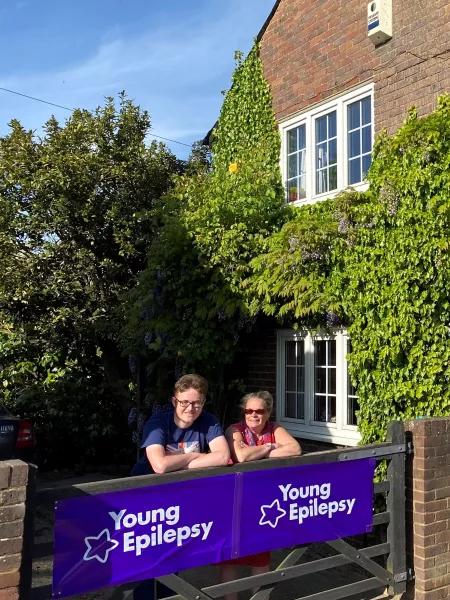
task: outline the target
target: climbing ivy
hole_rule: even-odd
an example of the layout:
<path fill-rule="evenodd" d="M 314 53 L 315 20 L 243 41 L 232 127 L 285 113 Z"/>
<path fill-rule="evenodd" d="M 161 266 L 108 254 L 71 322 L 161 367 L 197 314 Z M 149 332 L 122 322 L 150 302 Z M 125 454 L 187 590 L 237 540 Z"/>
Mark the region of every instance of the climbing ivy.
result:
<path fill-rule="evenodd" d="M 377 139 L 373 155 L 373 163 L 368 175 L 369 189 L 366 193 L 343 192 L 336 199 L 298 209 L 294 218 L 269 239 L 267 252 L 252 261 L 253 274 L 246 281 L 253 313 L 262 311 L 297 325 L 328 326 L 341 323 L 347 326 L 352 342 L 352 351 L 349 356 L 350 374 L 358 389 L 360 409 L 360 429 L 364 443 L 383 439 L 389 420 L 450 414 L 450 312 L 449 293 L 450 271 L 450 98 L 442 96 L 434 113 L 420 120 L 413 109 L 403 125 L 392 137 L 385 132 Z"/>

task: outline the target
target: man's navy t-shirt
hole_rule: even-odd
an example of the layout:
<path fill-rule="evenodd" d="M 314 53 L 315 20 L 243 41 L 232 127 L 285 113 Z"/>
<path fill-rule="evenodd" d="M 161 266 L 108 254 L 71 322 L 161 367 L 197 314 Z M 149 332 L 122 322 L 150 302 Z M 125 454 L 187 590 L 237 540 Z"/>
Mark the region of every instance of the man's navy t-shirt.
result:
<path fill-rule="evenodd" d="M 208 449 L 208 444 L 217 437 L 224 435 L 221 427 L 217 418 L 206 412 L 202 412 L 200 416 L 195 420 L 191 426 L 185 429 L 179 428 L 174 422 L 174 410 L 154 414 L 144 425 L 141 448 L 145 449 L 151 445 L 157 444 L 163 446 L 166 454 L 179 454 L 193 452 L 205 453 Z M 132 475 L 142 475 L 154 473 L 145 453 L 133 468 Z"/>

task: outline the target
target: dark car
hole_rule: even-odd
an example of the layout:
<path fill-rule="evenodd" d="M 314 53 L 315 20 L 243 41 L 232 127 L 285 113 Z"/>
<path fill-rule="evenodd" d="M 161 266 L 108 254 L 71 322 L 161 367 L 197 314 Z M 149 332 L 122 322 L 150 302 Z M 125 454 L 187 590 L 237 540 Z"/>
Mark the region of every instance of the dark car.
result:
<path fill-rule="evenodd" d="M 6 460 L 14 458 L 20 459 L 29 462 L 33 461 L 35 449 L 35 441 L 33 429 L 28 420 L 15 417 L 4 405 L 0 404 L 0 460 Z"/>

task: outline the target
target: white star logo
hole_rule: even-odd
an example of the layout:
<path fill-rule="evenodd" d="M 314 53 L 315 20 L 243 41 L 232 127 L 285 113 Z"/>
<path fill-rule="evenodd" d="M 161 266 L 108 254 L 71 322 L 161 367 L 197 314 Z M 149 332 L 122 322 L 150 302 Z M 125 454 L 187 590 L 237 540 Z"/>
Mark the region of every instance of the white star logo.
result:
<path fill-rule="evenodd" d="M 110 538 L 110 533 L 108 529 L 104 529 L 98 536 L 90 536 L 85 538 L 87 549 L 82 560 L 87 561 L 96 558 L 99 562 L 104 563 L 106 562 L 110 551 L 116 548 L 119 544 L 119 542 Z M 108 543 L 110 547 L 104 545 Z"/>
<path fill-rule="evenodd" d="M 262 525 L 269 524 L 272 528 L 276 528 L 279 519 L 286 515 L 286 511 L 280 507 L 279 499 L 275 499 L 273 503 L 269 505 L 265 505 L 261 506 L 261 511 L 262 515 L 259 524 Z M 273 513 L 272 516 L 266 514 L 269 512 Z M 276 515 L 273 515 L 274 509 L 276 509 Z"/>

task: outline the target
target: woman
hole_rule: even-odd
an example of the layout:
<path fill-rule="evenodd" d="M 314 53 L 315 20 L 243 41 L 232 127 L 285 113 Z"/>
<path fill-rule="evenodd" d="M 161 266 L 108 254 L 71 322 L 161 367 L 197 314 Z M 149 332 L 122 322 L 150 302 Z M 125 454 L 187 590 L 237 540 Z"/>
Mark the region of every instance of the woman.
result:
<path fill-rule="evenodd" d="M 239 463 L 257 460 L 264 458 L 276 458 L 294 456 L 299 456 L 301 452 L 300 445 L 284 428 L 269 420 L 273 407 L 273 399 L 270 393 L 266 391 L 262 391 L 255 393 L 250 393 L 243 397 L 241 405 L 244 415 L 243 421 L 229 427 L 225 433 L 230 447 L 231 458 L 234 463 Z M 221 566 L 222 582 L 236 580 L 236 565 L 252 566 L 252 576 L 270 571 L 270 551 L 224 562 Z M 226 600 L 237 600 L 237 594 L 230 594 L 226 596 Z"/>

